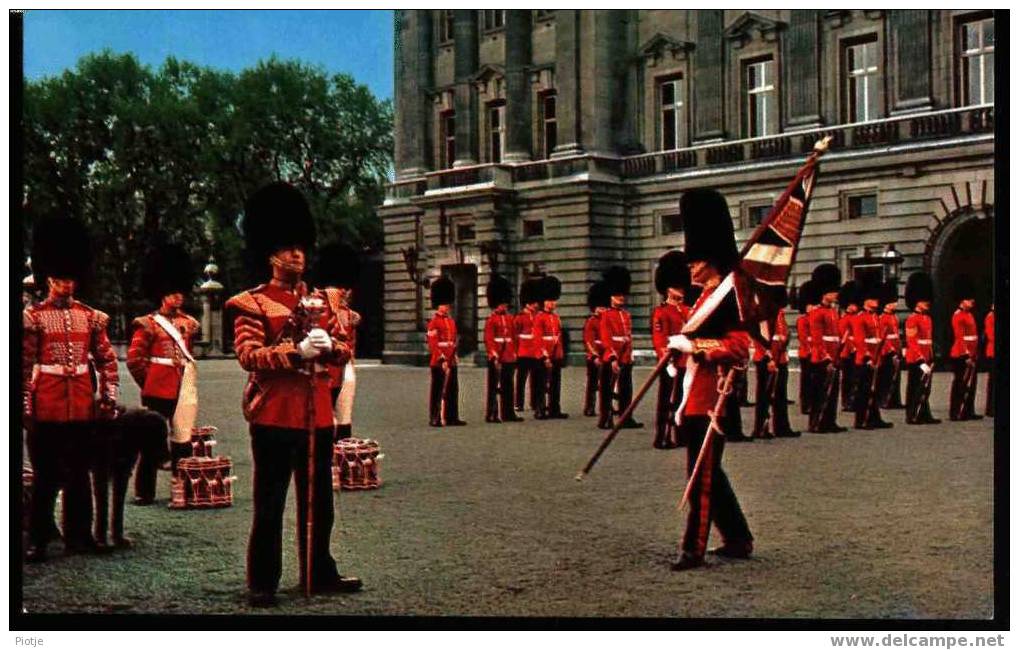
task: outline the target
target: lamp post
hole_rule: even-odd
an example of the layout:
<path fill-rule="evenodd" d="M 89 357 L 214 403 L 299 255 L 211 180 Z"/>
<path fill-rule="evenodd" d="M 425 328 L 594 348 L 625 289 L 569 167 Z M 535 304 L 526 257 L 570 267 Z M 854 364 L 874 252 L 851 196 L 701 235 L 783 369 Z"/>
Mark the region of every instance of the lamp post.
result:
<path fill-rule="evenodd" d="M 894 280 L 897 285 L 900 274 L 901 268 L 904 258 L 899 254 L 895 247 L 894 243 L 890 243 L 882 256 L 882 263 L 884 264 L 886 273 L 889 279 Z"/>
<path fill-rule="evenodd" d="M 212 255 L 203 270 L 206 277 L 197 290 L 201 297 L 202 311 L 201 325 L 202 329 L 202 338 L 208 345 L 207 351 L 218 354 L 223 352 L 222 329 L 222 311 L 220 307 L 218 298 L 225 287 L 214 278 L 220 272 L 215 262 Z"/>

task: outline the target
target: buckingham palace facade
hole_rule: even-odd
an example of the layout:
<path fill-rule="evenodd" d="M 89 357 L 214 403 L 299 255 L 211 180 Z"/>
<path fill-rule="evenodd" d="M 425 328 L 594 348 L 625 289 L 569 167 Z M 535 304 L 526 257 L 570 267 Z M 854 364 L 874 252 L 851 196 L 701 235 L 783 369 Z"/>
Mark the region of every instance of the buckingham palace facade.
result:
<path fill-rule="evenodd" d="M 903 282 L 918 268 L 932 273 L 939 293 L 959 271 L 971 274 L 979 288 L 978 311 L 991 301 L 994 194 L 994 18 L 988 10 L 400 10 L 395 12 L 396 176 L 379 211 L 385 232 L 385 362 L 416 362 L 424 359 L 429 282 L 442 273 L 455 281 L 461 356 L 477 351 L 487 309 L 484 287 L 493 271 L 517 284 L 528 275 L 555 274 L 564 283 L 560 312 L 571 334 L 570 353 L 578 355 L 587 288 L 609 264 L 624 264 L 632 273 L 635 348 L 649 350 L 648 316 L 657 300 L 651 281 L 656 258 L 667 249 L 683 245 L 677 198 L 687 189 L 711 185 L 726 195 L 739 240 L 746 239 L 794 174 L 818 138 L 832 135 L 832 150 L 824 158 L 790 284 L 795 289 L 819 262 L 836 262 L 846 278 L 874 272 Z M 940 353 L 948 310 L 947 295 L 936 295 Z"/>

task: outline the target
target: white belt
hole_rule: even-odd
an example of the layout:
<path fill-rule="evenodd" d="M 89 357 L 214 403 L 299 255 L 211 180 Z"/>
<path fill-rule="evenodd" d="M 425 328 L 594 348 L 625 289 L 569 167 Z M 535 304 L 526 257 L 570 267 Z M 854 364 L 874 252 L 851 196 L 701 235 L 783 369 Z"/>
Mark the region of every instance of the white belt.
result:
<path fill-rule="evenodd" d="M 512 339 L 508 338 L 498 337 L 494 337 L 494 341 L 498 343 L 502 343 L 511 342 Z"/>
<path fill-rule="evenodd" d="M 932 340 L 930 339 L 917 339 L 917 343 L 920 345 L 930 345 L 932 344 Z"/>
<path fill-rule="evenodd" d="M 964 335 L 963 340 L 968 341 L 974 341 L 978 340 L 978 336 L 965 336 Z"/>
<path fill-rule="evenodd" d="M 881 339 L 877 338 L 865 338 L 864 341 L 865 343 L 872 344 L 880 343 Z"/>
<path fill-rule="evenodd" d="M 836 336 L 823 336 L 822 339 L 823 341 L 834 342 L 838 342 L 840 341 L 840 337 Z"/>
<path fill-rule="evenodd" d="M 518 338 L 528 340 L 533 338 L 533 334 L 522 334 L 518 335 Z"/>
<path fill-rule="evenodd" d="M 782 336 L 774 335 L 771 340 L 774 341 L 782 341 L 786 340 L 786 337 Z"/>
<path fill-rule="evenodd" d="M 177 365 L 174 359 L 170 358 L 160 357 L 152 357 L 148 360 L 153 364 L 168 366 L 173 366 Z"/>
<path fill-rule="evenodd" d="M 597 340 L 594 340 L 594 344 L 598 345 L 602 345 L 602 342 L 603 341 L 595 339 Z"/>
<path fill-rule="evenodd" d="M 630 337 L 626 336 L 611 336 L 612 340 L 615 341 L 624 342 L 630 339 Z"/>
<path fill-rule="evenodd" d="M 555 336 L 542 336 L 543 340 L 550 341 L 554 341 L 558 338 Z"/>
<path fill-rule="evenodd" d="M 443 341 L 445 342 L 439 342 L 436 344 L 440 347 L 449 347 L 453 346 L 453 342 L 447 342 Z"/>
<path fill-rule="evenodd" d="M 39 369 L 40 373 L 45 374 L 63 376 L 78 376 L 88 373 L 88 364 L 78 364 L 74 366 L 69 366 L 58 364 L 40 364 Z"/>
<path fill-rule="evenodd" d="M 886 335 L 886 337 L 885 338 L 889 340 L 896 340 L 899 338 L 898 335 Z"/>

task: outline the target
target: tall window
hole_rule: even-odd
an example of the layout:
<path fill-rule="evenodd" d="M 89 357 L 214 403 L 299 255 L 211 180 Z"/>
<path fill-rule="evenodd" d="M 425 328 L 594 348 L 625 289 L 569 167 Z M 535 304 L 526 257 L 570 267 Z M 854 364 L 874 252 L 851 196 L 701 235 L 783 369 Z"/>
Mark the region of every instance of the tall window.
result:
<path fill-rule="evenodd" d="M 747 137 L 760 137 L 774 134 L 777 130 L 777 102 L 775 97 L 776 91 L 774 80 L 774 62 L 770 59 L 748 63 L 745 67 L 746 95 L 746 125 Z"/>
<path fill-rule="evenodd" d="M 660 150 L 667 150 L 678 149 L 685 142 L 684 123 L 685 118 L 684 111 L 684 101 L 682 79 L 679 77 L 661 82 L 659 88 L 660 116 Z"/>
<path fill-rule="evenodd" d="M 556 99 L 555 93 L 541 95 L 541 99 L 543 130 L 543 148 L 544 158 L 549 159 L 557 143 Z"/>
<path fill-rule="evenodd" d="M 453 40 L 454 28 L 453 10 L 441 10 L 441 19 L 439 23 L 439 39 L 440 43 L 448 42 Z"/>
<path fill-rule="evenodd" d="M 505 23 L 505 10 L 483 10 L 484 18 L 484 29 L 487 31 L 502 28 Z"/>
<path fill-rule="evenodd" d="M 880 107 L 879 73 L 876 36 L 866 41 L 850 44 L 845 47 L 845 73 L 847 122 L 857 122 L 878 119 Z"/>
<path fill-rule="evenodd" d="M 442 168 L 451 168 L 455 159 L 456 154 L 455 133 L 455 111 L 445 111 L 440 115 L 443 146 L 443 151 Z"/>
<path fill-rule="evenodd" d="M 973 105 L 994 102 L 994 18 L 986 18 L 962 24 L 960 37 L 961 49 L 961 85 L 964 105 Z"/>
<path fill-rule="evenodd" d="M 501 162 L 505 144 L 504 105 L 491 105 L 489 108 L 489 161 L 493 163 L 497 163 Z"/>

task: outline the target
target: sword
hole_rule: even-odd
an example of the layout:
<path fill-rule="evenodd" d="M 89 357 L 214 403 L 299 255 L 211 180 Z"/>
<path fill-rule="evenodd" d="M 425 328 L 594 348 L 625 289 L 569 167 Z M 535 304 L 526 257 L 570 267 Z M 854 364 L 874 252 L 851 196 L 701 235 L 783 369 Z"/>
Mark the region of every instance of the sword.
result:
<path fill-rule="evenodd" d="M 709 413 L 709 423 L 699 453 L 680 502 L 677 509 L 681 511 L 688 502 L 695 481 L 711 443 L 713 434 L 724 436 L 724 432 L 718 424 L 718 415 L 724 413 L 725 403 L 733 387 L 733 380 L 737 367 L 733 366 L 729 369 L 724 378 L 719 378 L 718 396 L 715 406 Z"/>

